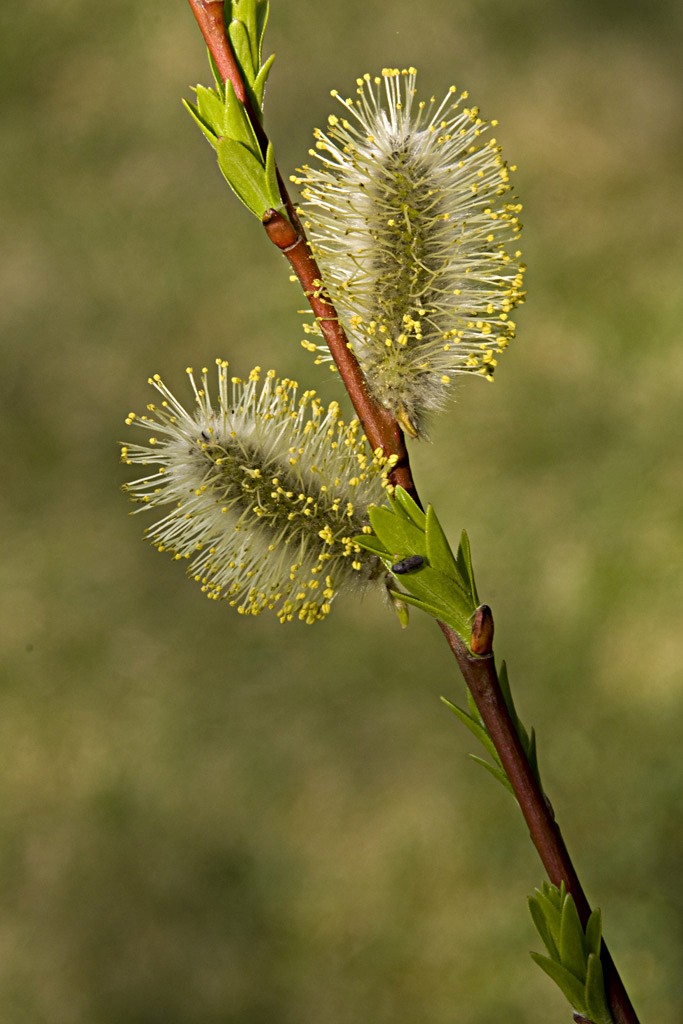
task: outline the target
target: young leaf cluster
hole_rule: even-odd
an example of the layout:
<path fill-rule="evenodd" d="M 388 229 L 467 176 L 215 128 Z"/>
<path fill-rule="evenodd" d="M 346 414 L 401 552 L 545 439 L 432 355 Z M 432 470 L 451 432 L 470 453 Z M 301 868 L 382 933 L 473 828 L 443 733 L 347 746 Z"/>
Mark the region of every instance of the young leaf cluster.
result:
<path fill-rule="evenodd" d="M 470 754 L 471 759 L 481 765 L 505 786 L 509 791 L 514 792 L 489 733 L 471 694 L 468 689 L 468 711 L 456 705 L 444 697 L 441 698 L 443 702 L 482 744 L 492 759 L 492 763 L 478 756 Z M 499 673 L 499 682 L 506 705 L 520 741 L 533 772 L 540 786 L 540 775 L 538 765 L 535 732 L 533 728 L 528 732 L 518 716 L 511 693 L 506 665 L 503 661 Z"/>
<path fill-rule="evenodd" d="M 406 491 L 400 487 L 396 487 L 388 505 L 371 508 L 369 514 L 373 535 L 364 534 L 353 538 L 359 546 L 377 555 L 387 569 L 397 575 L 394 569 L 397 563 L 416 555 L 422 560 L 414 570 L 399 576 L 404 590 L 389 589 L 393 597 L 398 602 L 418 607 L 451 626 L 467 643 L 471 633 L 471 618 L 479 603 L 475 584 L 468 535 L 463 531 L 457 555 L 453 555 L 443 530 L 431 504 L 424 513 Z"/>
<path fill-rule="evenodd" d="M 225 0 L 224 13 L 228 36 L 233 52 L 242 72 L 242 78 L 254 110 L 261 119 L 262 116 L 264 88 L 275 57 L 274 53 L 262 64 L 262 45 L 269 14 L 269 0 Z"/>
<path fill-rule="evenodd" d="M 268 209 L 282 209 L 283 205 L 279 189 L 273 147 L 269 141 L 264 154 L 246 108 L 239 100 L 230 81 L 224 83 L 212 61 L 215 84 L 214 90 L 198 84 L 195 88 L 196 104 L 183 100 L 184 105 L 216 152 L 219 167 L 230 187 L 240 201 L 260 220 Z M 226 5 L 227 32 L 254 112 L 261 118 L 265 84 L 274 59 L 274 55 L 261 65 L 262 42 L 268 15 L 268 0 L 233 0 Z"/>
<path fill-rule="evenodd" d="M 566 890 L 564 881 L 559 888 L 545 881 L 541 890 L 536 889 L 529 899 L 530 911 L 535 925 L 548 951 L 548 956 L 531 952 L 532 958 L 559 987 L 576 1013 L 595 1024 L 613 1024 L 606 997 L 600 953 L 601 939 L 601 915 L 598 908 L 592 911 L 584 932 L 573 898 Z"/>

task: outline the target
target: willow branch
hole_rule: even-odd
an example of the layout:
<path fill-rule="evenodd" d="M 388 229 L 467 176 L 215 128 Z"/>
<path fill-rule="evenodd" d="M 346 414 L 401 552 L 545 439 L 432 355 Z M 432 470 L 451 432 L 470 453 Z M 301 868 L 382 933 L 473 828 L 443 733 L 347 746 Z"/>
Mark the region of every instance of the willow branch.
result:
<path fill-rule="evenodd" d="M 268 211 L 262 220 L 266 233 L 287 259 L 302 288 L 314 314 L 373 451 L 380 448 L 385 456 L 394 456 L 396 460 L 391 476 L 392 483 L 401 486 L 417 500 L 417 493 L 413 479 L 403 433 L 393 416 L 373 398 L 332 302 L 322 286 L 321 272 L 310 250 L 305 232 L 279 170 L 277 174 L 280 192 L 289 220 L 276 210 Z M 231 82 L 238 98 L 244 104 L 264 155 L 269 141 L 258 117 L 252 107 L 226 33 L 223 15 L 223 0 L 188 0 L 219 74 Z"/>
<path fill-rule="evenodd" d="M 591 911 L 589 904 L 549 804 L 534 775 L 509 714 L 496 672 L 492 648 L 493 621 L 490 609 L 483 605 L 474 621 L 471 652 L 451 627 L 438 623 L 452 651 L 497 751 L 530 832 L 530 836 L 551 881 L 558 886 L 563 882 L 574 900 L 584 928 Z M 307 238 L 282 178 L 278 170 L 278 184 L 288 218 L 275 210 L 267 211 L 262 221 L 266 234 L 287 259 L 301 285 L 322 332 L 372 449 L 381 448 L 384 454 L 397 459 L 392 474 L 392 483 L 402 486 L 419 503 L 402 430 L 393 416 L 374 400 L 331 300 L 324 288 L 320 270 L 311 253 Z M 230 80 L 237 96 L 245 106 L 264 154 L 269 143 L 259 118 L 253 110 L 226 33 L 223 0 L 188 0 L 218 71 L 224 80 Z M 606 945 L 602 940 L 601 955 L 608 999 L 616 1024 L 640 1024 Z"/>
<path fill-rule="evenodd" d="M 562 881 L 573 898 L 584 929 L 592 910 L 577 874 L 551 807 L 531 768 L 505 702 L 496 671 L 492 648 L 480 654 L 472 654 L 454 630 L 443 623 L 438 623 L 455 657 L 495 747 L 528 827 L 531 839 L 552 883 L 559 887 Z M 638 1019 L 604 939 L 601 946 L 601 957 L 608 1000 L 616 1024 L 638 1024 Z M 492 619 L 489 619 L 480 634 L 492 640 Z"/>

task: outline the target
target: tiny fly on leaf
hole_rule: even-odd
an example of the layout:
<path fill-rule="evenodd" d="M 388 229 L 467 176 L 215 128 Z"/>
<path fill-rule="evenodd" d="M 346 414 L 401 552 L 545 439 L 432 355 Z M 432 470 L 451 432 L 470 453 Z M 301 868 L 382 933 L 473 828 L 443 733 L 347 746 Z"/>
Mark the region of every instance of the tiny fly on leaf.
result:
<path fill-rule="evenodd" d="M 419 555 L 412 555 L 403 559 L 391 566 L 391 570 L 394 574 L 401 575 L 410 573 L 421 567 L 424 563 L 424 558 Z"/>

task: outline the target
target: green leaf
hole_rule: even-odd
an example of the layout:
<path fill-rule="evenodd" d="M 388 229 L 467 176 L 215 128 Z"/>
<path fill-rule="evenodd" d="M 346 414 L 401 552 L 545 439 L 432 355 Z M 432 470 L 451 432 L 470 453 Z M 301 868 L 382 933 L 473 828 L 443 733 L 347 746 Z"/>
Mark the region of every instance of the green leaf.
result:
<path fill-rule="evenodd" d="M 503 662 L 498 673 L 500 686 L 506 706 L 509 712 L 519 738 L 535 777 L 540 787 L 540 774 L 538 766 L 535 733 L 532 727 L 530 735 L 518 716 L 512 695 L 509 681 L 506 663 Z"/>
<path fill-rule="evenodd" d="M 353 541 L 360 547 L 371 552 L 384 560 L 387 560 L 392 557 L 383 544 L 379 541 L 377 537 L 371 534 L 361 534 L 353 537 Z"/>
<path fill-rule="evenodd" d="M 254 80 L 252 91 L 257 110 L 262 111 L 263 107 L 265 86 L 271 69 L 275 59 L 275 54 L 272 54 L 261 67 Z"/>
<path fill-rule="evenodd" d="M 434 568 L 427 561 L 417 572 L 401 576 L 401 584 L 411 591 L 433 594 L 445 608 L 456 604 L 468 620 L 474 611 L 468 596 L 462 589 L 459 581 L 448 576 Z"/>
<path fill-rule="evenodd" d="M 201 85 L 197 85 L 194 90 L 197 101 L 197 109 L 202 120 L 207 124 L 211 126 L 217 136 L 226 135 L 226 106 L 216 92 Z"/>
<path fill-rule="evenodd" d="M 464 710 L 442 696 L 441 701 L 447 706 L 485 748 L 492 758 L 493 764 L 473 754 L 468 755 L 473 761 L 481 765 L 513 794 L 512 786 L 501 763 L 497 752 L 489 734 L 479 715 L 476 704 L 470 703 L 473 714 L 469 714 Z"/>
<path fill-rule="evenodd" d="M 559 947 L 561 964 L 578 979 L 584 982 L 586 974 L 586 952 L 584 946 L 584 933 L 575 903 L 571 894 L 567 894 L 563 905 L 561 923 Z"/>
<path fill-rule="evenodd" d="M 396 511 L 401 512 L 423 532 L 425 528 L 426 518 L 424 511 L 417 504 L 404 488 L 397 486 L 391 499 L 390 499 L 392 506 Z"/>
<path fill-rule="evenodd" d="M 389 591 L 389 595 L 392 606 L 399 620 L 400 624 L 403 629 L 407 628 L 409 624 L 409 609 L 407 604 L 393 592 Z"/>
<path fill-rule="evenodd" d="M 538 764 L 535 729 L 532 727 L 529 740 L 528 748 L 526 751 L 529 762 L 535 777 L 541 789 L 542 789 L 540 777 L 540 772 Z"/>
<path fill-rule="evenodd" d="M 514 793 L 511 784 L 503 768 L 492 764 L 479 756 L 472 754 L 468 754 L 469 759 L 483 767 L 510 792 Z"/>
<path fill-rule="evenodd" d="M 598 955 L 591 953 L 588 959 L 585 989 L 585 998 L 586 1014 L 594 1024 L 613 1024 L 613 1020 L 606 997 L 602 965 Z"/>
<path fill-rule="evenodd" d="M 282 198 L 280 194 L 273 146 L 271 142 L 268 142 L 265 164 L 265 173 L 266 187 L 271 198 L 271 205 L 273 209 L 283 207 Z"/>
<path fill-rule="evenodd" d="M 431 605 L 425 601 L 406 593 L 389 588 L 389 593 L 393 596 L 401 600 L 410 605 L 417 607 L 426 612 L 435 618 L 440 618 L 441 614 L 441 608 Z"/>
<path fill-rule="evenodd" d="M 510 687 L 506 662 L 502 661 L 498 675 L 501 690 L 507 709 L 517 729 L 518 721 L 516 711 L 513 700 Z"/>
<path fill-rule="evenodd" d="M 269 17 L 269 4 L 268 0 L 257 0 L 256 7 L 256 26 L 255 37 L 258 45 L 257 54 L 257 67 L 261 62 L 262 46 Z"/>
<path fill-rule="evenodd" d="M 560 946 L 561 918 L 561 909 L 553 904 L 552 895 L 544 891 L 535 890 L 535 899 L 544 918 L 549 932 L 552 938 L 554 947 L 558 950 L 558 961 L 560 958 L 559 950 Z"/>
<path fill-rule="evenodd" d="M 480 603 L 475 582 L 474 575 L 469 538 L 465 530 L 463 530 L 457 556 L 457 563 L 460 574 L 464 580 L 468 582 L 470 592 L 476 608 Z"/>
<path fill-rule="evenodd" d="M 257 72 L 256 55 L 252 48 L 249 32 L 246 25 L 240 20 L 232 20 L 228 26 L 228 34 L 232 48 L 246 84 L 252 84 Z"/>
<path fill-rule="evenodd" d="M 572 1007 L 580 1013 L 584 1013 L 584 991 L 583 984 L 579 981 L 561 965 L 540 954 L 532 952 L 531 956 L 534 961 L 551 978 L 564 994 Z"/>
<path fill-rule="evenodd" d="M 585 937 L 586 949 L 588 954 L 594 954 L 599 957 L 601 945 L 601 934 L 602 930 L 601 917 L 601 912 L 598 907 L 592 911 L 586 926 L 585 933 Z"/>
<path fill-rule="evenodd" d="M 427 552 L 430 564 L 436 569 L 448 576 L 457 579 L 462 578 L 455 558 L 440 523 L 432 506 L 428 504 L 425 520 L 426 532 Z"/>
<path fill-rule="evenodd" d="M 215 148 L 218 138 L 212 127 L 204 121 L 199 112 L 198 108 L 188 101 L 183 98 L 182 102 L 211 145 Z"/>
<path fill-rule="evenodd" d="M 231 5 L 231 15 L 234 20 L 243 24 L 250 48 L 249 53 L 249 59 L 255 69 L 258 67 L 258 48 L 257 11 L 257 4 L 256 0 L 232 0 Z"/>
<path fill-rule="evenodd" d="M 229 138 L 223 138 L 217 141 L 216 149 L 219 165 L 223 174 L 234 193 L 247 208 L 261 220 L 265 212 L 272 207 L 272 200 L 266 184 L 264 167 L 255 155 L 241 143 Z"/>
<path fill-rule="evenodd" d="M 418 572 L 400 576 L 401 586 L 413 596 L 430 604 L 438 610 L 438 618 L 451 625 L 462 635 L 467 636 L 473 610 L 467 596 L 462 591 L 457 582 L 425 564 Z"/>
<path fill-rule="evenodd" d="M 479 710 L 472 694 L 468 687 L 467 689 L 467 699 L 468 707 L 470 711 L 471 717 L 478 720 L 483 724 L 483 720 L 480 715 Z"/>
<path fill-rule="evenodd" d="M 465 631 L 467 626 L 466 620 L 458 617 L 452 609 L 444 609 L 442 606 L 433 604 L 428 600 L 403 591 L 390 590 L 390 593 L 394 594 L 406 603 L 419 608 L 433 617 L 444 622 L 460 633 Z"/>
<path fill-rule="evenodd" d="M 412 523 L 395 514 L 394 510 L 381 506 L 375 506 L 369 509 L 370 522 L 374 532 L 387 549 L 398 557 L 403 557 L 409 554 L 420 554 L 426 557 L 426 546 L 423 533 Z"/>
<path fill-rule="evenodd" d="M 226 86 L 225 119 L 224 117 L 225 128 L 222 134 L 245 145 L 259 161 L 263 160 L 259 143 L 244 106 L 238 99 L 231 82 L 227 81 Z"/>
<path fill-rule="evenodd" d="M 224 82 L 213 57 L 210 51 L 207 48 L 207 53 L 210 66 L 214 80 L 217 93 L 223 101 L 225 97 L 224 88 Z"/>
<path fill-rule="evenodd" d="M 542 908 L 538 902 L 535 896 L 531 896 L 528 901 L 530 912 L 535 926 L 552 960 L 559 962 L 559 951 L 555 942 Z"/>
<path fill-rule="evenodd" d="M 566 885 L 563 879 L 561 882 L 559 888 L 549 881 L 545 880 L 543 883 L 543 890 L 547 897 L 551 901 L 558 912 L 561 912 L 567 894 Z"/>
<path fill-rule="evenodd" d="M 485 748 L 500 765 L 495 747 L 485 727 L 469 715 L 461 708 L 443 697 L 441 697 L 442 702 L 447 706 Z"/>
<path fill-rule="evenodd" d="M 269 5 L 268 0 L 232 0 L 230 7 L 230 27 L 235 20 L 243 24 L 249 43 L 249 60 L 254 72 L 258 69 L 261 63 L 262 46 L 269 13 Z"/>

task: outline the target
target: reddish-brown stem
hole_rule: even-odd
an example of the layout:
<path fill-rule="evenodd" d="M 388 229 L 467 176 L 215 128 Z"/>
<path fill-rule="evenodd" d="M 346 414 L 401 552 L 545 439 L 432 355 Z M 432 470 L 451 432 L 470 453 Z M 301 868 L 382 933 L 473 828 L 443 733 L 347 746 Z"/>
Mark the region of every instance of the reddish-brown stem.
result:
<path fill-rule="evenodd" d="M 493 617 L 488 606 L 482 606 L 475 616 L 472 635 L 472 653 L 450 626 L 439 623 L 492 739 L 529 829 L 530 835 L 551 881 L 558 887 L 563 880 L 573 897 L 584 926 L 590 914 L 590 907 L 549 804 L 533 773 L 507 708 L 496 672 L 492 649 Z M 393 416 L 373 399 L 334 307 L 324 288 L 319 268 L 310 251 L 304 231 L 283 181 L 278 171 L 280 191 L 289 219 L 276 210 L 267 211 L 262 222 L 269 238 L 287 258 L 309 302 L 372 448 L 381 448 L 386 456 L 395 456 L 397 461 L 392 474 L 392 482 L 403 487 L 419 502 L 402 431 Z M 264 153 L 268 140 L 252 107 L 226 33 L 223 15 L 224 0 L 188 0 L 219 73 L 226 80 L 230 80 L 238 97 L 245 105 Z M 640 1024 L 607 947 L 603 941 L 601 955 L 609 1003 L 616 1024 Z"/>
<path fill-rule="evenodd" d="M 218 71 L 224 81 L 230 80 L 239 100 L 246 105 L 248 97 L 241 74 L 228 40 L 224 18 L 224 0 L 188 0 L 194 15 Z"/>
<path fill-rule="evenodd" d="M 300 225 L 294 226 L 274 209 L 264 216 L 263 224 L 270 239 L 286 256 L 307 298 L 345 385 L 372 449 L 381 448 L 386 455 L 394 455 L 398 459 L 392 472 L 392 482 L 405 488 L 413 497 L 417 498 L 402 431 L 389 411 L 378 405 L 369 393 L 360 367 L 349 346 L 348 340 L 331 301 L 323 287 L 319 268 L 311 253 Z"/>

